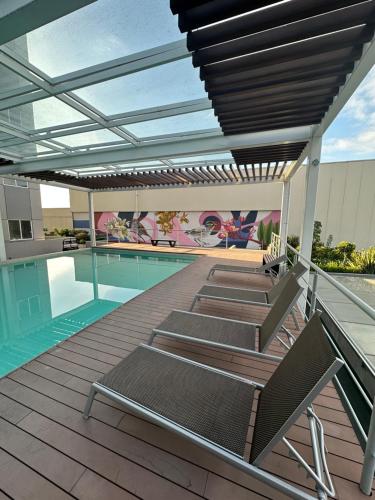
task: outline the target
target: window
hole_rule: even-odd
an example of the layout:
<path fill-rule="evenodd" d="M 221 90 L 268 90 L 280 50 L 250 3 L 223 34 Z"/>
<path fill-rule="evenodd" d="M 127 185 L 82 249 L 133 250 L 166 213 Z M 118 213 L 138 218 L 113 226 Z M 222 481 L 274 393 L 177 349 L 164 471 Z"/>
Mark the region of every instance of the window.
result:
<path fill-rule="evenodd" d="M 23 179 L 18 179 L 4 178 L 3 180 L 3 184 L 9 186 L 14 186 L 18 187 L 27 188 L 28 186 L 28 181 L 22 180 Z"/>
<path fill-rule="evenodd" d="M 30 220 L 9 220 L 8 223 L 10 240 L 17 240 L 32 239 L 33 237 L 32 229 L 32 225 Z"/>

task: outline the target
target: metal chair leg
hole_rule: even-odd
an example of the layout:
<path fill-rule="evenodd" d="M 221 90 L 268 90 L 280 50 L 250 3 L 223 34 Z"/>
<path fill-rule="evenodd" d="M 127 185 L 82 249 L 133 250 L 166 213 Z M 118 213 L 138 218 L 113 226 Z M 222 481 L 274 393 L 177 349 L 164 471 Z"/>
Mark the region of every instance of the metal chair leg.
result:
<path fill-rule="evenodd" d="M 292 308 L 291 313 L 291 315 L 293 319 L 295 326 L 295 327 L 298 332 L 300 329 L 296 316 L 294 309 L 295 308 Z"/>
<path fill-rule="evenodd" d="M 193 310 L 196 303 L 199 298 L 198 296 L 195 296 L 191 305 L 189 311 L 192 311 Z"/>
<path fill-rule="evenodd" d="M 92 405 L 97 391 L 96 390 L 94 386 L 91 386 L 91 387 L 85 407 L 83 413 L 83 417 L 84 419 L 88 419 L 89 418 Z"/>
<path fill-rule="evenodd" d="M 152 345 L 154 339 L 156 335 L 156 333 L 152 332 L 147 343 L 148 345 Z"/>

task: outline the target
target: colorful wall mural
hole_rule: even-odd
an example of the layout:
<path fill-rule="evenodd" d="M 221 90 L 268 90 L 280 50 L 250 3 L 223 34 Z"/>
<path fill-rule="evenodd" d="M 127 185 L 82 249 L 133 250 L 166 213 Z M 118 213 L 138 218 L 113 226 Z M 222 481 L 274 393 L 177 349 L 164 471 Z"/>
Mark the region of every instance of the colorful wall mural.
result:
<path fill-rule="evenodd" d="M 195 212 L 173 211 L 141 212 L 95 212 L 95 228 L 104 236 L 108 233 L 109 241 L 151 243 L 151 239 L 161 239 L 176 240 L 178 245 L 189 246 L 222 247 L 234 245 L 238 248 L 252 248 L 257 249 L 266 248 L 270 242 L 272 232 L 279 233 L 280 210 L 264 211 L 250 210 L 252 211 L 211 211 Z"/>

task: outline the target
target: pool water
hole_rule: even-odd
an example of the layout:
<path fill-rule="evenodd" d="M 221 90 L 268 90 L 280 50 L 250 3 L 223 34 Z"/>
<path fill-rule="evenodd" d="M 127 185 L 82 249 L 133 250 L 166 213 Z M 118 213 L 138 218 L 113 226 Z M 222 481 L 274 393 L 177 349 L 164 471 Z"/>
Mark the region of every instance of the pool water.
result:
<path fill-rule="evenodd" d="M 24 261 L 0 266 L 0 376 L 3 376 L 99 319 L 136 296 L 182 269 L 193 261 L 196 257 L 181 255 L 177 257 L 166 254 L 151 252 L 123 252 L 101 249 L 70 252 L 45 258 Z"/>

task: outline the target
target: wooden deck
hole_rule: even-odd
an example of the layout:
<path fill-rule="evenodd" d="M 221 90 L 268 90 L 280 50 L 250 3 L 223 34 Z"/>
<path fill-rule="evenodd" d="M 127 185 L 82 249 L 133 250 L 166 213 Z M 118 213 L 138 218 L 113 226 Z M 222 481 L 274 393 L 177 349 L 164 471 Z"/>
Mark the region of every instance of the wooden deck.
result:
<path fill-rule="evenodd" d="M 259 498 L 282 499 L 286 497 L 182 439 L 121 409 L 117 404 L 98 395 L 90 420 L 84 421 L 81 416 L 90 384 L 126 356 L 141 342 L 146 342 L 152 328 L 158 325 L 173 308 L 188 309 L 195 291 L 203 284 L 210 265 L 225 257 L 207 251 L 205 255 L 175 275 L 132 300 L 58 346 L 0 380 L 0 499 L 54 500 L 72 498 L 93 500 L 142 498 L 155 500 L 178 499 L 245 500 Z M 325 425 L 330 467 L 339 499 L 367 498 L 358 489 L 363 454 L 334 387 L 330 384 L 315 401 L 315 409 Z M 159 338 L 156 342 L 160 347 L 211 365 L 265 382 L 276 366 L 271 362 L 249 359 L 244 356 Z M 289 456 L 285 446 L 279 443 L 264 463 L 265 468 L 298 485 L 311 489 L 313 483 Z M 266 313 L 263 309 L 238 305 L 208 304 L 202 304 L 196 309 L 207 313 L 260 322 Z M 290 441 L 311 461 L 306 417 L 302 417 L 289 433 Z M 267 278 L 217 274 L 215 282 L 226 285 L 261 287 L 269 286 Z M 227 251 L 228 263 L 238 261 L 238 251 Z M 243 260 L 248 255 L 259 261 L 262 254 L 240 252 Z M 271 345 L 270 352 L 279 354 L 283 352 L 277 342 Z M 254 422 L 250 421 L 248 449 Z"/>

